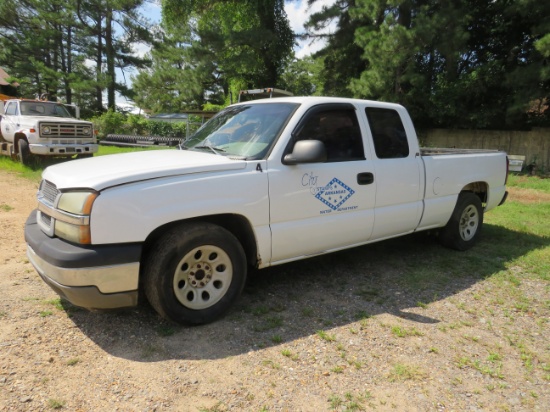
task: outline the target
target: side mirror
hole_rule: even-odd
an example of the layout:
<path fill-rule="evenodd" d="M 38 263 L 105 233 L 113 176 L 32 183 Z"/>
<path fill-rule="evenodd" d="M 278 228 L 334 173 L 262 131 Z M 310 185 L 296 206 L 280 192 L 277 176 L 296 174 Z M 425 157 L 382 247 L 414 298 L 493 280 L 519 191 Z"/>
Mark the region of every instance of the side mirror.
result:
<path fill-rule="evenodd" d="M 288 165 L 292 165 L 308 163 L 321 163 L 327 161 L 327 152 L 324 143 L 318 140 L 300 140 L 295 143 L 292 153 L 285 155 L 283 159 L 283 164 Z"/>

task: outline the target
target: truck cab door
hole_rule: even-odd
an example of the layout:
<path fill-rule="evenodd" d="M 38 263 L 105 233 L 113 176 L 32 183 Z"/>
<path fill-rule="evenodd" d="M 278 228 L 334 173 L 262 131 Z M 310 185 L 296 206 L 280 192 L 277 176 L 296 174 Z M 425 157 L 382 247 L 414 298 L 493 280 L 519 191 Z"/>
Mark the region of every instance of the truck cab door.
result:
<path fill-rule="evenodd" d="M 310 108 L 296 127 L 281 159 L 270 160 L 268 166 L 270 206 L 270 225 L 272 233 L 272 263 L 280 263 L 368 242 L 373 227 L 376 183 L 373 179 L 374 168 L 372 161 L 366 160 L 361 128 L 354 105 L 348 104 L 322 104 Z"/>
<path fill-rule="evenodd" d="M 17 123 L 19 112 L 17 103 L 12 101 L 7 103 L 1 122 L 1 132 L 4 139 L 10 142 L 13 142 L 14 137 L 17 127 Z"/>

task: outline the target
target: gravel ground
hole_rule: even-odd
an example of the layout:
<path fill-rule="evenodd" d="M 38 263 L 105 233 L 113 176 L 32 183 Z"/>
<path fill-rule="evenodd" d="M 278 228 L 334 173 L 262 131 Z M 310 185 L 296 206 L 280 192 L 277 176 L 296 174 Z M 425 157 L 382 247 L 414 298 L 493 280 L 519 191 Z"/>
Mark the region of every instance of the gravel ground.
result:
<path fill-rule="evenodd" d="M 24 221 L 35 205 L 36 184 L 0 170 L 0 287 L 4 295 L 0 305 L 0 410 L 13 411 L 303 411 L 386 410 L 405 411 L 550 411 L 549 285 L 540 281 L 522 281 L 519 290 L 530 302 L 529 310 L 521 310 L 507 300 L 481 272 L 419 290 L 402 281 L 403 262 L 413 258 L 429 267 L 429 256 L 442 248 L 433 239 L 418 235 L 264 270 L 252 276 L 237 306 L 222 320 L 202 327 L 179 327 L 161 320 L 147 304 L 128 311 L 97 313 L 78 309 L 64 302 L 42 282 L 26 258 L 23 231 Z"/>

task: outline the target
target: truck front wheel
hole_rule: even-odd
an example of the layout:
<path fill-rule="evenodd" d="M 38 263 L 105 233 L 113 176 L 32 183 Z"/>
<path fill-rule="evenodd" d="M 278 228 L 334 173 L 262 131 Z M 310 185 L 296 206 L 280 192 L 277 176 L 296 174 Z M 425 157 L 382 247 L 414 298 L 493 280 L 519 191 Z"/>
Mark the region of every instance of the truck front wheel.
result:
<path fill-rule="evenodd" d="M 22 164 L 26 166 L 29 166 L 31 162 L 31 154 L 27 140 L 21 139 L 19 140 L 18 141 L 18 152 L 19 159 Z"/>
<path fill-rule="evenodd" d="M 483 210 L 481 202 L 478 196 L 470 192 L 464 192 L 459 195 L 456 206 L 448 223 L 441 231 L 439 235 L 440 242 L 447 247 L 462 251 L 468 250 L 474 245 L 478 238 L 483 224 Z"/>
<path fill-rule="evenodd" d="M 161 316 L 180 324 L 202 324 L 210 322 L 224 315 L 241 293 L 245 284 L 247 272 L 246 258 L 242 246 L 232 233 L 221 227 L 208 223 L 185 223 L 171 229 L 154 245 L 145 263 L 144 270 L 145 293 L 151 305 Z"/>

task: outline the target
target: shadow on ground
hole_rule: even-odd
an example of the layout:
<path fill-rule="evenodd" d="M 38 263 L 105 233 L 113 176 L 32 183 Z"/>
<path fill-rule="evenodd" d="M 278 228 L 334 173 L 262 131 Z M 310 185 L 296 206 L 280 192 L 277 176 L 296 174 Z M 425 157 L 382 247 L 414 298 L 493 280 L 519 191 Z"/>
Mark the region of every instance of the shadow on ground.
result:
<path fill-rule="evenodd" d="M 132 310 L 102 313 L 79 310 L 69 305 L 65 306 L 76 326 L 106 352 L 114 356 L 137 361 L 152 362 L 170 359 L 214 359 L 237 355 L 283 343 L 314 334 L 318 331 L 349 324 L 366 317 L 387 313 L 421 323 L 438 323 L 439 319 L 407 313 L 406 309 L 452 296 L 506 268 L 507 263 L 533 250 L 548 246 L 550 239 L 512 231 L 499 226 L 485 224 L 483 237 L 472 250 L 459 252 L 442 248 L 434 237 L 421 233 L 262 270 L 252 274 L 240 299 L 226 317 L 214 323 L 198 327 L 182 327 L 163 320 L 146 304 Z"/>

